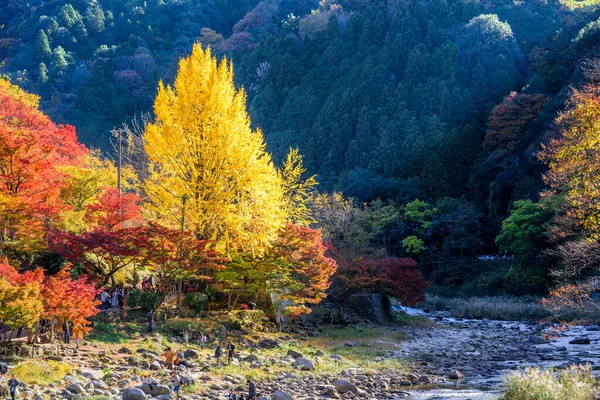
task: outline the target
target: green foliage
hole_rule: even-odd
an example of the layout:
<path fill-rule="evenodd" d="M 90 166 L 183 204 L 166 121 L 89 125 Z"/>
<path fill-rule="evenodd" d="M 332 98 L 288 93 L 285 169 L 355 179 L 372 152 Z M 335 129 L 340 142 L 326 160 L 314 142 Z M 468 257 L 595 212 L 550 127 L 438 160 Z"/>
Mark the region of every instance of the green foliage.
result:
<path fill-rule="evenodd" d="M 423 241 L 415 236 L 413 235 L 414 236 L 409 236 L 402 240 L 402 245 L 405 251 L 410 254 L 418 254 L 425 250 L 425 246 Z"/>
<path fill-rule="evenodd" d="M 543 204 L 538 203 L 534 203 L 530 200 L 519 200 L 514 203 L 509 217 L 502 222 L 502 230 L 496 239 L 496 243 L 499 247 L 501 251 L 508 251 L 517 255 L 522 256 L 534 249 L 544 246 L 545 240 L 545 225 L 549 222 L 553 215 L 553 211 Z"/>
<path fill-rule="evenodd" d="M 527 368 L 524 370 L 514 371 L 505 376 L 506 386 L 505 400 L 594 400 L 599 387 L 589 365 L 585 366 L 580 365 L 578 366 L 573 366 L 561 371 L 556 371 L 551 369 L 545 370 L 538 368 Z"/>
<path fill-rule="evenodd" d="M 131 307 L 140 307 L 145 310 L 155 310 L 159 307 L 163 300 L 163 294 L 159 292 L 145 291 L 141 291 L 135 290 L 129 293 L 128 305 Z"/>
<path fill-rule="evenodd" d="M 206 310 L 209 302 L 209 298 L 207 294 L 203 293 L 194 292 L 192 293 L 188 293 L 184 295 L 183 301 L 183 305 L 189 308 L 194 311 L 198 312 Z"/>
<path fill-rule="evenodd" d="M 178 335 L 182 335 L 186 332 L 198 332 L 200 329 L 200 324 L 197 320 L 189 319 L 177 318 L 169 319 L 164 325 L 162 329 L 166 332 L 170 334 Z"/>

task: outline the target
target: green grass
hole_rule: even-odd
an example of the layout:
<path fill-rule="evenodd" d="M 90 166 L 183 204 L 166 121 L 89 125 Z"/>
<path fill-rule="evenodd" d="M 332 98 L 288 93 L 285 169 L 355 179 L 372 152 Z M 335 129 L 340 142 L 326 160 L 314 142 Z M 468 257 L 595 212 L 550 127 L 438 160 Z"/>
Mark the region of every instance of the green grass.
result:
<path fill-rule="evenodd" d="M 128 337 L 125 333 L 117 329 L 116 325 L 100 322 L 96 322 L 92 330 L 89 335 L 89 339 L 95 341 L 106 343 L 119 344 L 127 342 Z"/>
<path fill-rule="evenodd" d="M 27 384 L 47 385 L 58 382 L 71 372 L 72 368 L 70 364 L 62 362 L 36 360 L 32 359 L 20 363 L 10 372 L 15 374 L 17 380 L 21 381 Z"/>
<path fill-rule="evenodd" d="M 548 311 L 542 308 L 534 298 L 520 298 L 507 296 L 487 297 L 457 298 L 449 298 L 437 296 L 428 296 L 426 301 L 420 304 L 421 307 L 441 311 L 449 311 L 453 316 L 463 318 L 476 318 L 480 319 L 485 318 L 496 320 L 508 320 L 512 321 L 527 320 L 539 320 L 549 316 Z"/>
<path fill-rule="evenodd" d="M 591 373 L 591 367 L 589 366 L 574 366 L 562 371 L 558 372 L 551 370 L 542 370 L 538 368 L 528 368 L 523 371 L 514 371 L 507 375 L 505 379 L 506 383 L 506 389 L 505 400 L 595 400 L 597 391 L 599 387 L 594 377 Z"/>

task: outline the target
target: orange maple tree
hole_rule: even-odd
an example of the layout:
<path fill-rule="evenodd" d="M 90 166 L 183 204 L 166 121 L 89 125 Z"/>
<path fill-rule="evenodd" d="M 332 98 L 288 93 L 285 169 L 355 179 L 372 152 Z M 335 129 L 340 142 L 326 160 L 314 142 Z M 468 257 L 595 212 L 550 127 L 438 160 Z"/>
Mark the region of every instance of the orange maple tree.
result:
<path fill-rule="evenodd" d="M 24 92 L 0 79 L 0 241 L 0 245 L 22 251 L 30 251 L 45 247 L 48 231 L 58 220 L 65 205 L 60 196 L 65 176 L 60 171 L 60 166 L 76 164 L 87 151 L 84 146 L 78 143 L 74 128 L 70 126 L 57 126 L 37 108 L 37 98 Z"/>
<path fill-rule="evenodd" d="M 67 320 L 73 325 L 73 333 L 80 335 L 88 331 L 90 323 L 89 318 L 95 315 L 99 310 L 95 307 L 101 303 L 94 298 L 100 292 L 84 278 L 72 279 L 70 275 L 70 266 L 65 267 L 54 276 L 46 276 L 41 268 L 20 273 L 4 259 L 0 259 L 0 296 L 4 301 L 0 310 L 0 315 L 6 314 L 3 322 L 8 323 L 10 329 L 15 329 L 23 327 L 29 330 L 29 340 L 34 341 L 42 331 L 49 329 L 54 333 L 54 327 Z"/>

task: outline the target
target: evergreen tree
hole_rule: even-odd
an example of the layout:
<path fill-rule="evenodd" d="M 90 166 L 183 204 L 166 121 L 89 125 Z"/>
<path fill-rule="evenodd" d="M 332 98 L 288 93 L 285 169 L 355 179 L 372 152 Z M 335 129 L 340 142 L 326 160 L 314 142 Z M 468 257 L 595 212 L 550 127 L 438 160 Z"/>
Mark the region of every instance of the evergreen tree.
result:
<path fill-rule="evenodd" d="M 44 31 L 45 30 L 40 30 L 36 38 L 35 45 L 35 50 L 36 56 L 38 60 L 43 61 L 50 60 L 52 56 L 52 51 L 49 42 L 48 37 Z"/>

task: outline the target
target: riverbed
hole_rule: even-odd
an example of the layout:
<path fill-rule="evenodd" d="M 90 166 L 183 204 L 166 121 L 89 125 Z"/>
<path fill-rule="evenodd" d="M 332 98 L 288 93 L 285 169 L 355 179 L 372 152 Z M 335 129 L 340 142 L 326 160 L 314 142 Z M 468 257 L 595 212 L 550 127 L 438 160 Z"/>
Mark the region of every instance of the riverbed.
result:
<path fill-rule="evenodd" d="M 596 326 L 572 326 L 563 330 L 532 322 L 480 320 L 453 318 L 444 313 L 426 315 L 435 322 L 434 326 L 426 328 L 415 328 L 410 331 L 409 339 L 396 345 L 394 356 L 411 359 L 423 365 L 427 372 L 440 376 L 446 376 L 455 370 L 465 377 L 457 381 L 453 380 L 440 387 L 415 387 L 409 390 L 412 399 L 425 400 L 458 399 L 483 400 L 496 399 L 502 396 L 504 376 L 512 370 L 529 367 L 556 368 L 565 368 L 571 365 L 590 363 L 595 371 L 600 369 L 600 328 Z M 572 344 L 573 339 L 583 337 L 589 339 L 589 344 Z"/>

